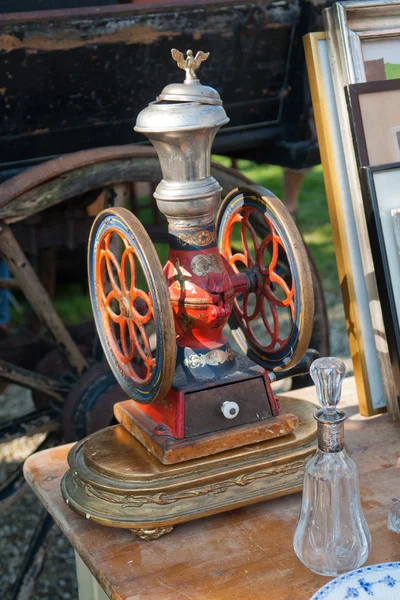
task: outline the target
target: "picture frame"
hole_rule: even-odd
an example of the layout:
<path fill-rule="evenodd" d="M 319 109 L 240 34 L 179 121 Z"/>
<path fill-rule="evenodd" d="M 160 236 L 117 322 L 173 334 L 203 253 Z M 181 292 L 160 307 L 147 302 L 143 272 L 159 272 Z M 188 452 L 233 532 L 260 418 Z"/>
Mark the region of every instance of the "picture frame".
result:
<path fill-rule="evenodd" d="M 391 214 L 393 222 L 394 232 L 399 259 L 400 261 L 400 209 L 392 209 Z"/>
<path fill-rule="evenodd" d="M 305 53 L 324 177 L 338 270 L 346 318 L 346 323 L 361 415 L 368 416 L 384 411 L 386 405 L 393 414 L 399 414 L 399 407 L 391 394 L 394 390 L 394 381 L 389 389 L 384 378 L 386 374 L 393 380 L 389 358 L 383 320 L 382 325 L 383 337 L 377 337 L 371 313 L 372 308 L 381 310 L 377 290 L 374 302 L 370 301 L 369 279 L 365 275 L 362 256 L 371 251 L 367 229 L 364 237 L 359 237 L 352 199 L 346 153 L 342 137 L 340 117 L 336 101 L 335 88 L 331 70 L 328 44 L 324 33 L 311 33 L 304 37 Z M 361 209 L 365 223 L 364 209 L 361 200 Z M 382 354 L 386 361 L 382 370 Z"/>
<path fill-rule="evenodd" d="M 391 80 L 375 81 L 348 85 L 346 89 L 350 120 L 353 131 L 353 139 L 358 161 L 360 167 L 374 165 L 390 164 L 396 162 L 400 162 L 400 78 Z M 379 113 L 379 119 L 374 118 Z"/>
<path fill-rule="evenodd" d="M 344 235 L 356 236 L 361 250 L 359 273 L 366 284 L 362 284 L 357 275 L 357 288 L 361 285 L 369 308 L 368 312 L 363 312 L 364 318 L 369 318 L 373 339 L 367 335 L 369 342 L 373 344 L 378 358 L 375 366 L 368 360 L 369 369 L 379 370 L 383 397 L 379 399 L 379 388 L 374 386 L 372 393 L 372 405 L 376 407 L 383 401 L 393 415 L 400 418 L 400 410 L 396 399 L 396 388 L 390 360 L 388 344 L 379 295 L 364 208 L 359 173 L 359 166 L 353 144 L 353 134 L 348 112 L 345 88 L 352 84 L 366 82 L 365 70 L 363 62 L 362 43 L 366 41 L 392 40 L 400 37 L 400 2 L 391 0 L 381 2 L 369 1 L 339 2 L 322 12 L 326 34 L 329 41 L 327 45 L 329 57 L 327 68 L 331 74 L 341 142 L 346 160 L 346 174 L 349 196 L 347 200 L 352 216 L 353 232 Z"/>
<path fill-rule="evenodd" d="M 332 36 L 332 40 L 339 49 L 339 59 L 344 77 L 348 83 L 358 83 L 382 79 L 382 71 L 375 63 L 382 59 L 384 64 L 390 60 L 385 61 L 385 54 L 400 56 L 400 3 L 396 0 L 384 0 L 374 1 L 369 0 L 357 1 L 348 0 L 341 2 L 336 2 L 331 8 L 324 11 L 324 19 L 325 29 Z M 386 76 L 388 69 L 384 69 L 385 75 L 384 79 L 389 79 L 400 76 L 396 73 Z"/>
<path fill-rule="evenodd" d="M 400 163 L 363 167 L 359 170 L 363 189 L 364 205 L 381 303 L 389 347 L 389 352 L 395 384 L 397 402 L 400 403 L 400 293 L 400 240 L 398 239 L 400 230 Z"/>

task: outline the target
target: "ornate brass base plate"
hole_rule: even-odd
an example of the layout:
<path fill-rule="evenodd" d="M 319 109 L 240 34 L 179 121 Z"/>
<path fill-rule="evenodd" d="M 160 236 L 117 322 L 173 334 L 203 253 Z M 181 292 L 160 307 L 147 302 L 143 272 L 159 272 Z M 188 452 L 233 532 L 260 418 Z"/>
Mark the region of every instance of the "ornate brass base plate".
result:
<path fill-rule="evenodd" d="M 71 508 L 85 517 L 101 524 L 115 527 L 128 528 L 144 539 L 154 539 L 167 532 L 176 524 L 210 515 L 298 491 L 302 486 L 305 463 L 310 455 L 315 452 L 316 440 L 316 429 L 313 417 L 314 407 L 306 401 L 281 398 L 282 409 L 299 417 L 299 425 L 295 432 L 283 437 L 252 444 L 203 458 L 172 465 L 163 465 L 120 425 L 107 428 L 88 437 L 75 445 L 71 450 L 68 458 L 70 469 L 64 477 L 61 484 L 63 496 Z"/>

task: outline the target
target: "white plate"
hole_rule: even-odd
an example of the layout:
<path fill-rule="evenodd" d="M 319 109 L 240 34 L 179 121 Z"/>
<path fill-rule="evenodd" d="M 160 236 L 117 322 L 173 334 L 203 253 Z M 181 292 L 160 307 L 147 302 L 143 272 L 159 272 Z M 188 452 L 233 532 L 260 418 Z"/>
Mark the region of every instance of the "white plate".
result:
<path fill-rule="evenodd" d="M 400 562 L 394 562 L 368 566 L 345 574 L 331 581 L 317 592 L 310 600 L 400 600 Z"/>

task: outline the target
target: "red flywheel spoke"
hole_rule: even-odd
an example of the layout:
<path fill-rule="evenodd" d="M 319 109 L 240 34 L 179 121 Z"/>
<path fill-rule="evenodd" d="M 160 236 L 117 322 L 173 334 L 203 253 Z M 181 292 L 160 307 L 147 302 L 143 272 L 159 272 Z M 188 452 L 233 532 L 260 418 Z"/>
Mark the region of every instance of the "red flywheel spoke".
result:
<path fill-rule="evenodd" d="M 122 314 L 116 314 L 110 305 L 113 300 L 118 302 L 118 297 L 113 289 L 107 296 L 105 303 L 105 309 L 110 318 L 116 323 L 121 323 L 122 318 Z"/>
<path fill-rule="evenodd" d="M 257 298 L 253 312 L 249 315 L 248 312 L 248 305 L 251 294 L 245 293 L 244 296 L 243 305 L 243 309 L 244 319 L 248 322 L 253 320 L 258 317 L 258 316 L 260 312 L 260 297 Z"/>
<path fill-rule="evenodd" d="M 132 310 L 134 317 L 135 322 L 139 324 L 144 325 L 150 322 L 150 320 L 154 317 L 152 304 L 149 295 L 141 290 L 135 289 L 134 288 L 133 293 L 135 297 L 135 302 L 133 303 Z M 144 312 L 145 308 L 148 311 Z"/>
<path fill-rule="evenodd" d="M 244 253 L 243 253 L 245 260 L 243 261 L 245 265 L 249 268 L 253 267 L 255 263 L 255 261 L 248 246 L 247 235 L 248 227 L 247 229 L 246 224 L 244 220 L 242 221 L 241 234 L 241 239 L 242 245 L 244 249 Z"/>
<path fill-rule="evenodd" d="M 100 245 L 98 268 L 98 289 L 106 331 L 115 356 L 121 367 L 134 381 L 141 385 L 146 384 L 150 379 L 156 364 L 145 327 L 154 319 L 154 314 L 151 296 L 146 292 L 137 287 L 137 277 L 134 248 L 130 246 L 129 241 L 118 231 L 114 230 L 105 234 Z M 120 263 L 114 253 L 115 248 L 123 248 Z"/>
<path fill-rule="evenodd" d="M 136 348 L 141 358 L 146 365 L 150 365 L 152 361 L 151 351 L 149 343 L 146 335 L 142 327 L 139 329 L 143 343 L 144 349 L 143 349 L 136 331 L 136 327 L 132 320 L 130 324 L 129 330 L 131 338 L 134 340 Z"/>
<path fill-rule="evenodd" d="M 123 319 L 120 324 L 120 336 L 121 346 L 123 351 L 124 357 L 124 362 L 130 362 L 134 358 L 135 352 L 135 346 L 132 339 L 129 334 L 129 324 L 127 325 L 127 320 Z M 129 337 L 129 346 L 128 348 L 126 337 L 127 333 Z"/>
<path fill-rule="evenodd" d="M 120 281 L 121 281 L 121 267 L 113 252 L 110 247 L 111 243 L 112 234 L 110 233 L 105 236 L 103 241 L 102 248 L 103 248 L 101 253 L 105 258 L 106 265 L 108 277 L 112 287 L 118 295 L 122 295 L 121 286 L 116 282 L 112 267 L 114 267 Z"/>
<path fill-rule="evenodd" d="M 121 260 L 121 282 L 123 290 L 126 295 L 132 295 L 135 285 L 136 271 L 134 257 L 134 253 L 133 249 L 128 247 L 123 253 Z M 127 286 L 126 277 L 126 272 L 127 264 L 129 264 L 130 274 L 130 281 L 129 286 Z"/>
<path fill-rule="evenodd" d="M 269 279 L 265 280 L 263 288 L 264 293 L 270 305 L 274 305 L 280 307 L 289 307 L 293 317 L 295 308 L 294 303 L 294 288 L 290 289 L 289 288 L 284 280 L 280 276 L 275 273 L 272 273 Z M 284 292 L 286 296 L 284 299 L 279 299 L 271 288 L 271 284 L 274 285 L 278 285 Z"/>
<path fill-rule="evenodd" d="M 259 239 L 250 218 L 252 213 L 258 213 L 257 209 L 250 206 L 241 207 L 230 217 L 223 244 L 224 254 L 236 273 L 239 272 L 240 263 L 250 269 L 257 268 L 261 278 L 261 287 L 257 295 L 254 307 L 250 307 L 250 298 L 255 296 L 251 293 L 243 293 L 242 301 L 235 299 L 234 310 L 241 323 L 247 339 L 257 347 L 266 352 L 275 352 L 281 350 L 288 341 L 291 335 L 295 316 L 295 306 L 294 299 L 295 291 L 294 282 L 289 286 L 283 277 L 275 271 L 286 253 L 284 243 L 277 232 L 271 220 L 265 214 L 266 234 L 263 239 Z M 232 239 L 235 223 L 240 223 L 240 235 L 242 251 L 233 248 L 239 244 Z M 279 285 L 285 297 L 282 299 L 276 295 L 276 289 Z M 282 332 L 281 323 L 282 318 L 286 323 L 287 334 Z M 251 253 L 248 235 L 254 247 L 255 256 Z M 268 249 L 269 253 L 268 265 L 265 262 L 265 255 Z M 270 319 L 267 314 L 267 305 L 271 315 Z M 290 326 L 287 325 L 290 318 Z M 261 341 L 267 336 L 267 340 Z"/>
<path fill-rule="evenodd" d="M 146 404 L 165 397 L 171 387 L 176 363 L 176 336 L 173 311 L 166 279 L 156 250 L 142 223 L 128 209 L 118 207 L 104 209 L 95 219 L 90 233 L 88 258 L 90 295 L 99 339 L 105 356 L 116 379 L 129 398 L 141 404 Z"/>
<path fill-rule="evenodd" d="M 279 333 L 279 321 L 276 309 L 273 305 L 270 305 L 270 308 L 273 319 L 273 327 L 272 329 L 265 311 L 265 303 L 266 301 L 264 296 L 262 294 L 261 298 L 261 302 L 262 306 L 260 311 L 263 322 L 266 329 L 271 338 L 271 343 L 275 343 L 278 337 Z"/>

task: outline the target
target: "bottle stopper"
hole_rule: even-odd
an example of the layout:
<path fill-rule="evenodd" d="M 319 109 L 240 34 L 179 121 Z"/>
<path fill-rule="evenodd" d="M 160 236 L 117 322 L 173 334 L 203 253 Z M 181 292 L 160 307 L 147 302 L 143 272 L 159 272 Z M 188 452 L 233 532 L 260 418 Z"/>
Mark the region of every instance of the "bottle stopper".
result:
<path fill-rule="evenodd" d="M 326 357 L 315 360 L 312 364 L 310 370 L 310 374 L 315 384 L 317 393 L 318 400 L 322 408 L 317 411 L 314 416 L 318 424 L 318 445 L 319 449 L 325 452 L 339 452 L 343 450 L 344 446 L 344 421 L 347 417 L 346 412 L 337 408 L 341 398 L 341 392 L 342 384 L 346 371 L 345 363 L 336 357 Z"/>

